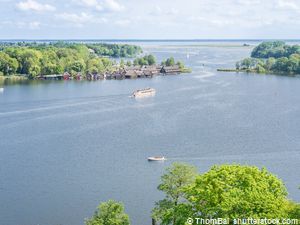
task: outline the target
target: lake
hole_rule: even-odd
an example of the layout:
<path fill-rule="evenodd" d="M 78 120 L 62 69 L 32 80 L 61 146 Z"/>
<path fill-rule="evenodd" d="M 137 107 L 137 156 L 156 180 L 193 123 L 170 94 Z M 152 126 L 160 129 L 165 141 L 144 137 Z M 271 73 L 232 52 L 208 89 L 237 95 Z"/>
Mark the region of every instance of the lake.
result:
<path fill-rule="evenodd" d="M 151 224 L 150 214 L 155 202 L 164 196 L 156 188 L 166 167 L 176 161 L 191 163 L 203 173 L 215 164 L 236 163 L 265 167 L 285 182 L 291 199 L 300 202 L 300 162 L 300 78 L 270 75 L 255 75 L 217 72 L 216 68 L 233 68 L 236 61 L 248 56 L 253 47 L 242 47 L 243 42 L 139 42 L 146 53 L 153 53 L 159 61 L 170 56 L 183 61 L 194 73 L 174 76 L 160 76 L 150 79 L 124 80 L 110 80 L 91 82 L 82 81 L 30 82 L 23 84 L 5 85 L 0 97 L 0 225 L 77 225 L 84 224 L 84 219 L 91 216 L 100 202 L 112 199 L 124 202 L 126 211 L 129 215 L 133 225 L 146 225 Z M 128 97 L 135 89 L 153 87 L 157 92 L 155 97 L 137 100 Z M 154 155 L 164 155 L 168 160 L 163 163 L 149 163 L 146 158 Z"/>

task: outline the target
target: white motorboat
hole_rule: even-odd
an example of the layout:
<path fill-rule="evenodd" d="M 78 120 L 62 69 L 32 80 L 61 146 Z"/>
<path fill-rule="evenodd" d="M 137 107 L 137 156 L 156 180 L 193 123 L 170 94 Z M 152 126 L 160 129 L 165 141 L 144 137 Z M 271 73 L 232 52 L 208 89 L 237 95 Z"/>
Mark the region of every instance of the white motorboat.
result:
<path fill-rule="evenodd" d="M 155 89 L 151 88 L 147 88 L 143 89 L 137 90 L 132 93 L 132 97 L 139 98 L 143 97 L 147 97 L 154 96 L 156 92 Z"/>
<path fill-rule="evenodd" d="M 148 161 L 164 161 L 167 159 L 163 156 L 156 156 L 152 157 L 148 157 Z"/>

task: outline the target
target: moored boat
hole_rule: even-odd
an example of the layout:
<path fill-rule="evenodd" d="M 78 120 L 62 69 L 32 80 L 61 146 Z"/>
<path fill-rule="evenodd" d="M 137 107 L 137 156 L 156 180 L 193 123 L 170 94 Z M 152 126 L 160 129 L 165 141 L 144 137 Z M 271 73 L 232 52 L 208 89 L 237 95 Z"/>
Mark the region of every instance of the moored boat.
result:
<path fill-rule="evenodd" d="M 164 161 L 167 159 L 163 156 L 156 156 L 152 157 L 148 157 L 148 161 Z"/>
<path fill-rule="evenodd" d="M 4 88 L 0 88 L 0 93 L 4 92 Z"/>
<path fill-rule="evenodd" d="M 143 89 L 137 90 L 132 93 L 132 97 L 138 98 L 143 97 L 147 97 L 154 96 L 156 92 L 155 89 L 151 88 L 147 88 Z"/>

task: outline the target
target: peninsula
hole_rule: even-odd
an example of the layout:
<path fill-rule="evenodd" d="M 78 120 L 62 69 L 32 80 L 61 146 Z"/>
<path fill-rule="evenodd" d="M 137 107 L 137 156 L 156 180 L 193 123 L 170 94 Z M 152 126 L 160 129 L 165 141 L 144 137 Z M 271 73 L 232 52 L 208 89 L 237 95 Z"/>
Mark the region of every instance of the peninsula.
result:
<path fill-rule="evenodd" d="M 282 41 L 269 41 L 267 42 L 263 42 L 254 48 L 251 54 L 251 57 L 246 58 L 236 63 L 236 68 L 228 69 L 218 69 L 218 71 L 227 72 L 243 72 L 254 73 L 271 74 L 292 75 L 296 75 L 300 74 L 300 45 L 289 45 Z"/>
<path fill-rule="evenodd" d="M 0 80 L 11 79 L 21 79 L 60 80 L 89 80 L 139 78 L 150 77 L 161 74 L 161 75 L 185 73 L 191 71 L 186 68 L 182 62 L 176 62 L 173 56 L 159 63 L 156 62 L 156 58 L 152 55 L 144 55 L 141 47 L 135 45 L 119 44 L 91 43 L 51 42 L 47 43 L 27 42 L 21 42 L 17 43 L 5 42 L 0 44 Z"/>

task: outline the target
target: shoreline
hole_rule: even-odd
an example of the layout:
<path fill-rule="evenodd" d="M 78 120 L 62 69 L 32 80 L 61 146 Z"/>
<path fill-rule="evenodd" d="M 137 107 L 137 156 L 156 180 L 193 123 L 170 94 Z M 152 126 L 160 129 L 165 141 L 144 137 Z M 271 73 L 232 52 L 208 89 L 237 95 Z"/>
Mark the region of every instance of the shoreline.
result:
<path fill-rule="evenodd" d="M 275 75 L 282 76 L 293 77 L 300 76 L 300 74 L 296 74 L 284 72 L 275 72 L 273 71 L 259 72 L 258 71 L 249 69 L 245 70 L 241 70 L 230 68 L 218 68 L 217 71 L 220 72 L 227 72 L 244 73 L 250 74 L 265 75 Z"/>
<path fill-rule="evenodd" d="M 31 78 L 27 75 L 18 75 L 0 76 L 0 82 L 11 81 L 27 81 L 42 80 L 40 81 L 47 80 L 76 80 L 80 81 L 85 80 L 89 81 L 104 80 L 117 80 L 132 79 L 147 78 L 151 78 L 155 76 L 176 75 L 190 73 L 193 71 L 189 68 L 181 68 L 178 66 L 164 66 L 157 65 L 153 66 L 129 67 L 120 68 L 112 72 L 96 73 L 88 73 L 84 74 L 81 72 L 71 75 L 70 73 L 66 72 L 62 74 L 58 74 L 40 75 L 34 78 Z"/>

